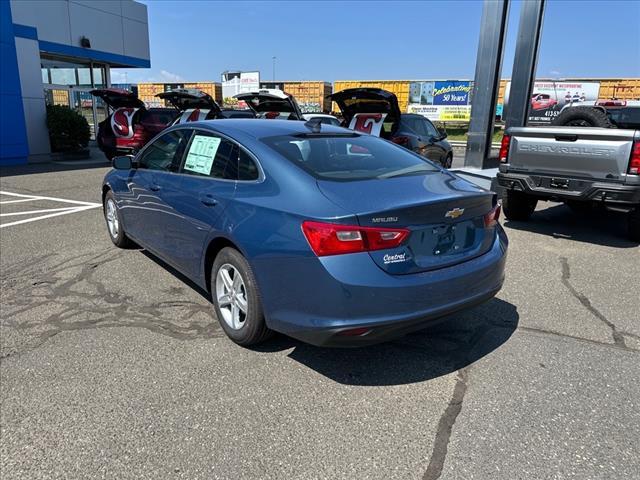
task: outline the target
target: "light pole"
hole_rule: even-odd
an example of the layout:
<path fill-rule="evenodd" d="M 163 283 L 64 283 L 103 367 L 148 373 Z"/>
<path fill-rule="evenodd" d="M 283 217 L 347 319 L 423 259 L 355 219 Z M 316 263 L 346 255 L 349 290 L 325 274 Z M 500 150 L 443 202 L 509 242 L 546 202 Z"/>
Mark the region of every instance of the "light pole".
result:
<path fill-rule="evenodd" d="M 272 81 L 275 81 L 275 77 L 276 61 L 276 56 L 273 56 L 272 59 Z"/>

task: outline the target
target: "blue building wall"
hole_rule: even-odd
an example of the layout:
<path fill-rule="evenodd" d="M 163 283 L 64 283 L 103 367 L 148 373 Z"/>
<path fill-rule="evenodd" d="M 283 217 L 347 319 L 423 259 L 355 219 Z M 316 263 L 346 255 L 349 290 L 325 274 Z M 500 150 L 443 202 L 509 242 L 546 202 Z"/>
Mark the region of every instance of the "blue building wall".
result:
<path fill-rule="evenodd" d="M 0 0 L 0 56 L 2 65 L 0 69 L 0 166 L 26 164 L 29 152 L 28 147 L 24 112 L 15 43 L 11 10 L 9 0 Z"/>

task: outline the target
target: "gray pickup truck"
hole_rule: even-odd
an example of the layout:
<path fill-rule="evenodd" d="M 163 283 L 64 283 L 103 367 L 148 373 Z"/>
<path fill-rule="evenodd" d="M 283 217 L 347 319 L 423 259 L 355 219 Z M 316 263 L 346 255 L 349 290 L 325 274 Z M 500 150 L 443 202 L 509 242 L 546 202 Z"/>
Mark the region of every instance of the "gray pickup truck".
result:
<path fill-rule="evenodd" d="M 554 126 L 548 127 L 521 127 L 508 129 L 501 145 L 499 172 L 497 176 L 498 189 L 502 197 L 504 214 L 509 220 L 526 221 L 535 210 L 538 199 L 565 202 L 572 210 L 583 211 L 598 205 L 607 209 L 627 213 L 629 238 L 640 243 L 640 130 L 627 129 Z"/>

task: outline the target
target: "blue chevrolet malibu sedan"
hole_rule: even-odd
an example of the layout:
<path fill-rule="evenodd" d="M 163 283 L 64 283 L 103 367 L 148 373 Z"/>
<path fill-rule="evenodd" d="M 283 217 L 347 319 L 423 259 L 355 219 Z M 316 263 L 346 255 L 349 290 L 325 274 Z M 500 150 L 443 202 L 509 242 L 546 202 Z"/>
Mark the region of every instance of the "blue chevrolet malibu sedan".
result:
<path fill-rule="evenodd" d="M 210 292 L 217 317 L 226 334 L 239 345 L 255 345 L 276 331 L 316 345 L 351 346 L 380 342 L 423 327 L 443 316 L 493 298 L 503 284 L 507 239 L 498 221 L 500 208 L 493 193 L 483 190 L 415 154 L 386 140 L 317 122 L 241 119 L 229 119 L 186 124 L 164 130 L 134 157 L 115 157 L 113 170 L 106 175 L 102 189 L 104 212 L 110 238 L 120 248 L 135 242 L 166 262 Z"/>

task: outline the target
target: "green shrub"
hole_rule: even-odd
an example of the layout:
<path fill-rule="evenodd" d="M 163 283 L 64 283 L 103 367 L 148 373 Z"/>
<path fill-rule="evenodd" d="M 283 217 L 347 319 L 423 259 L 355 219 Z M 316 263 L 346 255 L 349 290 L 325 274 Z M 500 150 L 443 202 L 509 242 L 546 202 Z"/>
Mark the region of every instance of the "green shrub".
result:
<path fill-rule="evenodd" d="M 90 137 L 90 128 L 86 119 L 81 115 L 75 111 L 65 106 L 53 105 L 47 107 L 47 124 L 52 152 L 71 152 L 80 150 L 87 147 Z"/>

